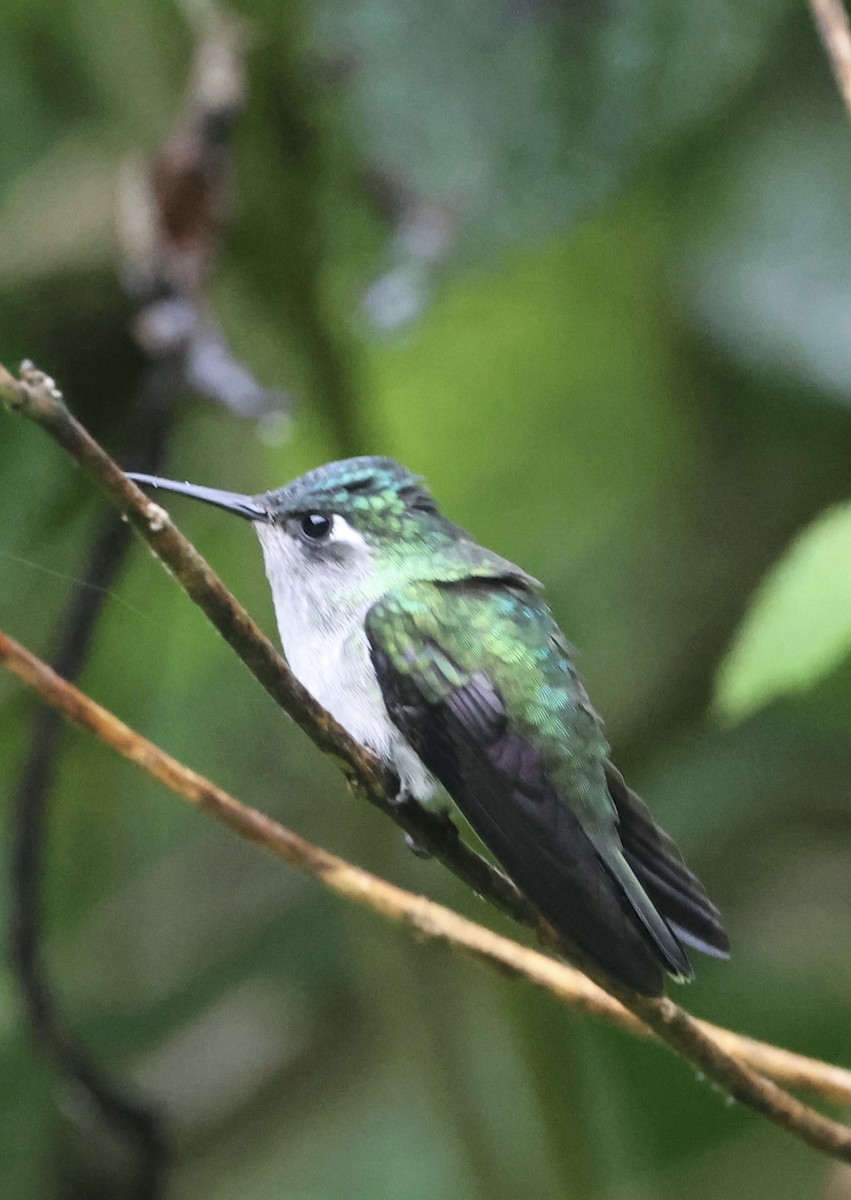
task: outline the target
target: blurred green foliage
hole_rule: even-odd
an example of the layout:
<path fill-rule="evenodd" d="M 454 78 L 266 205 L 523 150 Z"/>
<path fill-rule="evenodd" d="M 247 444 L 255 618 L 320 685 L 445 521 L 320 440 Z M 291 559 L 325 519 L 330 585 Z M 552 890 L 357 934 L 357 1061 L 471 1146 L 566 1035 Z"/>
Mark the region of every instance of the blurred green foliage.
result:
<path fill-rule="evenodd" d="M 264 381 L 297 397 L 291 439 L 275 446 L 261 429 L 188 397 L 171 448 L 169 474 L 247 492 L 274 486 L 327 458 L 355 452 L 392 453 L 427 476 L 449 514 L 546 582 L 622 765 L 725 910 L 735 950 L 731 964 L 704 962 L 685 1000 L 699 1014 L 815 1055 L 851 1062 L 851 809 L 851 660 L 838 641 L 804 693 L 779 697 L 763 680 L 766 653 L 779 678 L 826 633 L 823 597 L 847 571 L 847 529 L 779 608 L 761 660 L 739 659 L 741 692 L 771 701 L 730 729 L 711 714 L 714 679 L 761 580 L 813 517 L 848 496 L 851 451 L 848 218 L 851 139 L 806 13 L 772 0 L 587 4 L 318 0 L 310 6 L 243 0 L 254 29 L 248 109 L 239 131 L 238 211 L 213 288 L 232 345 Z M 844 1186 L 825 1161 L 745 1112 L 729 1108 L 669 1055 L 553 1006 L 547 999 L 345 908 L 183 808 L 76 733 L 68 737 L 50 827 L 47 952 L 62 1005 L 78 1035 L 109 1065 L 166 1106 L 178 1137 L 173 1194 L 181 1200 L 351 1200 L 492 1200 L 512 1196 L 618 1200 L 801 1197 Z M 120 445 L 125 404 L 140 370 L 116 276 L 111 208 L 124 156 L 158 146 L 179 103 L 193 39 L 181 9 L 163 0 L 13 1 L 0 8 L 0 357 L 31 357 L 59 378 L 74 409 L 110 447 Z M 135 726 L 242 797 L 365 866 L 503 928 L 504 924 L 436 865 L 410 857 L 393 826 L 348 798 L 339 776 L 281 716 L 147 554 L 137 551 L 109 603 L 83 686 Z M 32 427 L 0 421 L 0 625 L 42 652 L 104 506 L 70 462 Z M 0 971 L 0 1170 L 2 1194 L 26 1200 L 71 1196 L 70 1178 L 122 1168 L 88 1113 L 58 1086 L 28 1040 L 13 979 Z M 244 525 L 175 501 L 177 516 L 252 612 L 274 628 L 257 546 Z M 21 766 L 33 701 L 0 679 L 0 797 L 9 797 Z"/>

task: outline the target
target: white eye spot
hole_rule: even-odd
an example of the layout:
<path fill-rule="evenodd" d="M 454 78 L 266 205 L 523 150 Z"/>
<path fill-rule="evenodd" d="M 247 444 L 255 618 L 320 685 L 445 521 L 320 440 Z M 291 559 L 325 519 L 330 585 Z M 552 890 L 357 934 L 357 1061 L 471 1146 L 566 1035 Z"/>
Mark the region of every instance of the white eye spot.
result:
<path fill-rule="evenodd" d="M 332 520 L 332 526 L 327 540 L 332 543 L 345 544 L 360 549 L 367 549 L 367 544 L 362 534 L 351 526 L 345 519 L 338 514 L 334 514 Z"/>
<path fill-rule="evenodd" d="M 279 526 L 289 537 L 299 542 L 308 553 L 321 552 L 322 548 L 336 545 L 350 547 L 354 550 L 368 552 L 368 545 L 362 534 L 340 515 L 316 509 L 288 518 L 283 526 Z"/>

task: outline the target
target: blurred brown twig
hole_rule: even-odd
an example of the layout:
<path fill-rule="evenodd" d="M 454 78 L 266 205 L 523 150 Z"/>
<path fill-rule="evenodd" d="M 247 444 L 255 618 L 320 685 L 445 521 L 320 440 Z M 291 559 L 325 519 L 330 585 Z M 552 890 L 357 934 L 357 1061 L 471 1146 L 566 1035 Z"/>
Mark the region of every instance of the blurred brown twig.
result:
<path fill-rule="evenodd" d="M 851 116 L 851 30 L 846 12 L 842 0 L 810 0 L 810 6 L 816 26 L 829 59 L 834 76 L 848 114 Z"/>

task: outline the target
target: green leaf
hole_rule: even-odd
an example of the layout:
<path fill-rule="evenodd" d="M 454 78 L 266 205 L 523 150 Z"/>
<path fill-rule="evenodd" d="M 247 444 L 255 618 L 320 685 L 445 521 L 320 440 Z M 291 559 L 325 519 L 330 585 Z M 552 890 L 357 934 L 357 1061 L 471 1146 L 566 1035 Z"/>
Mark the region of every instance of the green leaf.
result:
<path fill-rule="evenodd" d="M 748 615 L 718 673 L 715 702 L 719 712 L 728 719 L 739 720 L 778 696 L 808 688 L 839 665 L 851 650 L 851 503 L 834 507 L 823 514 L 800 535 L 757 592 Z"/>

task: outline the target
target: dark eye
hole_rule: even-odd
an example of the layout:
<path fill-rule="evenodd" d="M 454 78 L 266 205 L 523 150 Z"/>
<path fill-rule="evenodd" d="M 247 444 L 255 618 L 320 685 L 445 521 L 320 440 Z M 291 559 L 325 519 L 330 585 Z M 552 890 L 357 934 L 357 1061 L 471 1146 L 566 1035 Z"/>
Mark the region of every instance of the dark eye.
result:
<path fill-rule="evenodd" d="M 299 524 L 302 535 L 310 541 L 321 541 L 329 535 L 332 527 L 332 518 L 323 513 L 311 512 L 301 517 Z"/>

